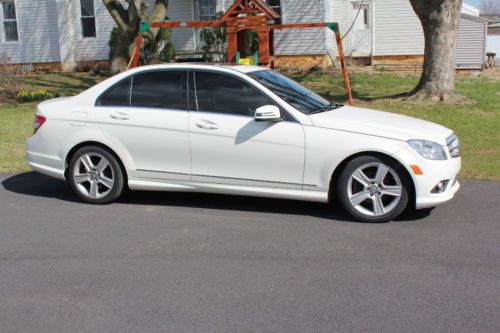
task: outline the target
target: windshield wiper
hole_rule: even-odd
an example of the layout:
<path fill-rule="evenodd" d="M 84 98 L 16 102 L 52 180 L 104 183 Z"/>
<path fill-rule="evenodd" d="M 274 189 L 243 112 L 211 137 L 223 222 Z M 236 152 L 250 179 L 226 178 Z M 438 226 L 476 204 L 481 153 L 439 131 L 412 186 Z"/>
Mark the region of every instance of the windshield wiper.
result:
<path fill-rule="evenodd" d="M 323 112 L 329 111 L 340 108 L 344 106 L 343 104 L 334 103 L 334 104 L 331 103 L 327 105 L 326 106 L 319 109 L 313 111 L 308 114 L 315 114 Z"/>

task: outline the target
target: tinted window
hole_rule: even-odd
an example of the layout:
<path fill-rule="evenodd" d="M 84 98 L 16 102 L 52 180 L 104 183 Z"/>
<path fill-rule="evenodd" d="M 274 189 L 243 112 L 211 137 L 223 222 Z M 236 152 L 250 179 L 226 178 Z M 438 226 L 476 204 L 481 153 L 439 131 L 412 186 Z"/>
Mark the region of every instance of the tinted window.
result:
<path fill-rule="evenodd" d="M 103 94 L 99 98 L 96 103 L 97 106 L 123 106 L 128 107 L 130 98 L 130 81 L 132 81 L 128 78 L 123 80 L 109 89 Z"/>
<path fill-rule="evenodd" d="M 187 110 L 187 96 L 186 85 L 187 72 L 175 71 L 162 71 L 158 72 L 149 72 L 133 76 L 131 100 L 131 106 L 136 107 L 159 108 Z"/>
<path fill-rule="evenodd" d="M 320 96 L 294 81 L 279 73 L 269 70 L 263 70 L 261 71 L 253 72 L 247 75 L 253 78 L 300 111 L 307 114 L 316 112 L 319 110 L 330 107 L 330 103 Z"/>
<path fill-rule="evenodd" d="M 196 89 L 195 94 L 196 94 L 198 103 L 198 110 L 202 111 L 242 115 L 253 117 L 256 109 L 264 105 L 273 104 L 267 97 L 250 85 L 236 78 L 230 76 L 207 72 L 195 72 Z"/>

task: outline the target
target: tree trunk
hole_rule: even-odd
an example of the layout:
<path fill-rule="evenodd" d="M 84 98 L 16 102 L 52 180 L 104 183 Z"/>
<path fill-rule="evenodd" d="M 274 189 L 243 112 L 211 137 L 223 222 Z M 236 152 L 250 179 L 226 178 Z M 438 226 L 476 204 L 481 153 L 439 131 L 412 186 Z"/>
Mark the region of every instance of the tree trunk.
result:
<path fill-rule="evenodd" d="M 111 74 L 115 74 L 120 72 L 126 69 L 130 58 L 129 53 L 129 48 L 133 40 L 131 40 L 129 34 L 125 31 L 118 31 L 117 35 L 114 38 L 110 43 L 109 64 L 109 70 Z"/>
<path fill-rule="evenodd" d="M 110 71 L 112 74 L 126 70 L 129 61 L 135 46 L 136 40 L 139 33 L 140 25 L 141 21 L 160 21 L 164 20 L 167 14 L 168 4 L 168 0 L 156 0 L 152 13 L 148 19 L 146 12 L 148 8 L 143 1 L 137 0 L 127 0 L 129 7 L 125 10 L 119 0 L 102 0 L 105 6 L 117 25 L 118 33 L 110 42 L 110 56 L 109 54 Z M 144 42 L 149 43 L 155 39 L 159 32 L 159 28 L 150 28 L 144 35 Z"/>
<path fill-rule="evenodd" d="M 461 99 L 459 95 L 455 92 L 455 80 L 456 50 L 458 35 L 458 27 L 461 9 L 461 0 L 410 0 L 411 5 L 422 23 L 425 40 L 425 49 L 423 71 L 419 82 L 415 89 L 409 94 L 413 99 L 417 99 L 439 101 L 448 101 L 452 102 Z"/>

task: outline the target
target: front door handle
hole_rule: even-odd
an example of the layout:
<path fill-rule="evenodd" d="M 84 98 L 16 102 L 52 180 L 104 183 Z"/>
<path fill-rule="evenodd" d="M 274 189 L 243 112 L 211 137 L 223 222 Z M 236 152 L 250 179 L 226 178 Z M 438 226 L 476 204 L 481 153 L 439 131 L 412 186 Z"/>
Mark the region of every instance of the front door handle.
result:
<path fill-rule="evenodd" d="M 117 112 L 119 113 L 111 113 L 109 117 L 115 120 L 129 120 L 130 118 L 130 116 L 125 113 L 121 112 Z"/>
<path fill-rule="evenodd" d="M 196 126 L 199 128 L 204 129 L 214 130 L 219 128 L 218 125 L 210 121 L 206 120 L 200 120 L 196 122 Z"/>

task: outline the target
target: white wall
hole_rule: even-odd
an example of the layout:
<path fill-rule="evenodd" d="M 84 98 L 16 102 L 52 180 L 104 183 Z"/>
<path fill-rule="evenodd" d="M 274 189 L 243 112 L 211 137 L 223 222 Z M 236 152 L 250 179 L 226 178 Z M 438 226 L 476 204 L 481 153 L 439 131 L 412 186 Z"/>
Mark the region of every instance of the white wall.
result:
<path fill-rule="evenodd" d="M 96 27 L 96 38 L 82 38 L 81 13 L 81 9 L 80 0 L 72 0 L 74 3 L 72 17 L 74 23 L 75 39 L 75 56 L 77 60 L 81 57 L 89 57 L 95 60 L 108 60 L 109 56 L 109 45 L 108 45 L 111 32 L 115 25 L 114 21 L 105 7 L 102 0 L 94 0 L 94 4 Z M 124 0 L 120 1 L 124 4 Z"/>
<path fill-rule="evenodd" d="M 350 24 L 349 19 L 349 1 L 343 0 L 327 0 L 325 4 L 325 20 L 328 22 L 335 22 L 339 24 L 340 33 L 343 37 L 349 28 Z M 327 50 L 330 50 L 335 57 L 338 53 L 335 37 L 333 31 L 326 31 L 326 44 Z M 346 55 L 349 53 L 349 38 L 345 38 L 342 42 L 343 48 Z"/>
<path fill-rule="evenodd" d="M 422 26 L 408 0 L 374 0 L 375 9 L 374 22 L 375 27 L 374 38 L 374 56 L 403 55 L 423 55 L 424 51 L 425 43 Z"/>
<path fill-rule="evenodd" d="M 39 63 L 60 62 L 56 4 L 55 0 L 16 0 L 16 8 L 19 42 L 4 42 L 4 37 L 3 24 L 0 24 L 0 54 L 4 54 L 11 59 L 12 63 Z"/>
<path fill-rule="evenodd" d="M 459 24 L 459 29 L 456 53 L 456 63 L 458 68 L 481 68 L 485 61 L 486 37 L 487 26 L 486 22 L 479 19 L 475 19 L 468 16 L 461 16 Z"/>
<path fill-rule="evenodd" d="M 486 48 L 487 52 L 492 52 L 496 53 L 495 59 L 497 67 L 498 66 L 500 66 L 500 35 L 488 35 L 487 38 L 487 44 Z"/>
<path fill-rule="evenodd" d="M 169 19 L 173 21 L 179 21 L 194 20 L 194 14 L 195 8 L 192 0 L 174 1 L 169 1 L 168 14 Z M 173 42 L 176 48 L 176 53 L 183 52 L 192 52 L 196 50 L 194 29 L 188 28 L 180 28 L 176 29 L 173 29 Z"/>
<path fill-rule="evenodd" d="M 325 32 L 326 28 L 310 28 L 306 29 L 287 29 L 275 32 L 276 55 L 305 55 L 326 54 L 326 49 Z M 282 0 L 282 24 L 303 23 L 321 23 L 325 22 L 325 9 L 324 0 Z"/>

